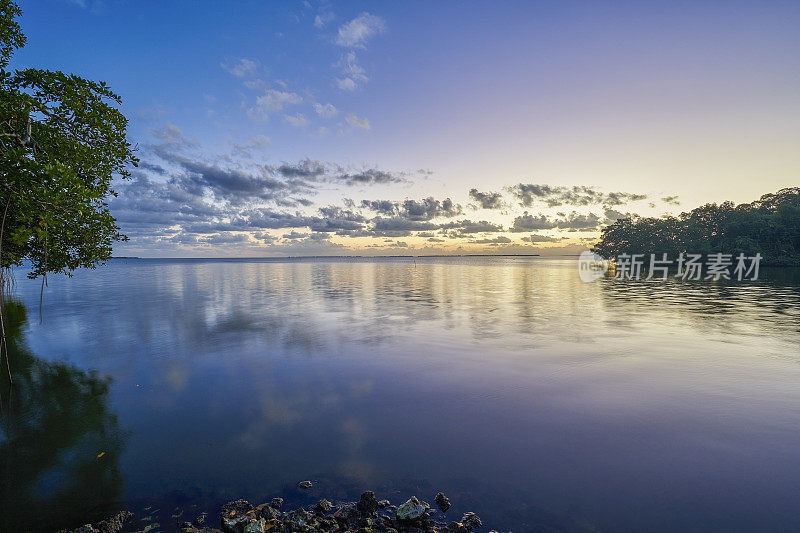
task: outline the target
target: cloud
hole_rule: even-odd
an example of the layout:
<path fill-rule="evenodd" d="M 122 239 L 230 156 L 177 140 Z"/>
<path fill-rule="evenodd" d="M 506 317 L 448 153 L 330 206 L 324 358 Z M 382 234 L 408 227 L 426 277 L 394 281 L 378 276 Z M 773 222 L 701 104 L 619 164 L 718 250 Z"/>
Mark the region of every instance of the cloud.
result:
<path fill-rule="evenodd" d="M 626 212 L 622 212 L 609 208 L 604 210 L 604 219 L 601 221 L 601 225 L 609 225 L 615 222 L 620 219 L 633 218 L 638 217 L 638 214 L 634 213 Z"/>
<path fill-rule="evenodd" d="M 322 8 L 317 14 L 314 19 L 313 26 L 319 29 L 322 29 L 329 23 L 336 19 L 335 15 L 332 11 Z"/>
<path fill-rule="evenodd" d="M 399 216 L 389 218 L 377 217 L 373 220 L 372 229 L 377 232 L 399 232 L 395 235 L 386 233 L 385 236 L 404 236 L 409 234 L 413 231 L 421 231 L 438 229 L 439 225 L 426 221 L 412 220 Z"/>
<path fill-rule="evenodd" d="M 151 135 L 160 143 L 156 146 L 160 149 L 178 150 L 196 146 L 196 142 L 190 140 L 185 136 L 180 128 L 173 124 L 166 124 L 162 129 L 158 130 L 154 129 L 150 131 Z"/>
<path fill-rule="evenodd" d="M 674 195 L 672 196 L 666 196 L 661 198 L 661 201 L 667 204 L 676 205 L 676 206 L 680 205 L 680 201 L 678 200 L 678 196 Z"/>
<path fill-rule="evenodd" d="M 480 192 L 474 188 L 469 191 L 469 197 L 479 203 L 480 207 L 487 209 L 499 209 L 503 207 L 502 196 L 500 193 L 492 192 Z"/>
<path fill-rule="evenodd" d="M 307 227 L 315 221 L 314 217 L 310 217 L 299 213 L 295 213 L 277 212 L 268 208 L 258 208 L 245 214 L 247 226 L 251 228 L 264 229 L 282 229 Z"/>
<path fill-rule="evenodd" d="M 244 86 L 249 89 L 255 91 L 266 91 L 269 86 L 267 82 L 262 79 L 259 78 L 255 79 L 245 80 L 243 83 Z"/>
<path fill-rule="evenodd" d="M 196 143 L 186 138 L 179 127 L 169 124 L 151 133 L 156 144 L 144 145 L 141 165 L 133 172 L 133 179 L 119 184 L 119 197 L 108 199 L 112 214 L 118 219 L 124 233 L 131 236 L 131 250 L 164 249 L 219 246 L 262 247 L 268 245 L 272 251 L 291 254 L 338 253 L 354 250 L 342 244 L 351 238 L 363 237 L 377 239 L 366 246 L 387 247 L 379 239 L 398 239 L 411 236 L 427 240 L 427 246 L 443 242 L 463 242 L 505 251 L 536 243 L 558 242 L 565 238 L 557 233 L 595 231 L 602 225 L 629 214 L 605 205 L 603 218 L 591 212 L 565 211 L 554 215 L 524 213 L 513 218 L 513 224 L 464 218 L 462 206 L 448 198 L 438 199 L 432 196 L 422 198 L 359 200 L 347 199 L 317 208 L 311 200 L 318 191 L 400 183 L 429 172 L 399 172 L 372 167 L 353 168 L 309 158 L 275 164 L 261 164 L 251 159 L 254 151 L 269 146 L 269 139 L 262 134 L 232 145 L 231 153 L 215 157 L 201 154 Z M 496 209 L 504 200 L 499 192 L 468 190 L 470 200 L 489 209 Z M 506 231 L 525 234 L 520 241 L 505 235 Z M 576 190 L 570 186 L 566 192 L 587 196 L 585 189 Z M 622 196 L 602 193 L 604 199 L 619 200 Z M 546 198 L 553 196 L 553 188 L 539 192 Z M 539 234 L 540 230 L 559 230 L 552 236 Z M 276 230 L 284 230 L 279 238 Z"/>
<path fill-rule="evenodd" d="M 288 178 L 301 178 L 308 181 L 334 183 L 343 183 L 347 185 L 358 185 L 400 183 L 407 181 L 407 173 L 401 173 L 382 170 L 377 168 L 364 168 L 355 170 L 307 158 L 293 164 L 284 162 L 280 165 L 268 167 L 272 173 Z"/>
<path fill-rule="evenodd" d="M 542 242 L 557 242 L 561 240 L 560 238 L 553 237 L 545 235 L 537 234 L 533 233 L 528 236 L 522 237 L 521 240 L 525 242 L 535 243 Z"/>
<path fill-rule="evenodd" d="M 598 229 L 601 223 L 600 217 L 593 213 L 583 214 L 574 211 L 569 214 L 561 213 L 558 214 L 560 218 L 551 219 L 541 213 L 537 216 L 531 215 L 526 210 L 522 215 L 515 218 L 509 231 L 514 232 L 530 232 L 535 230 L 550 229 L 564 229 L 572 231 L 590 231 Z"/>
<path fill-rule="evenodd" d="M 396 183 L 408 181 L 405 178 L 397 174 L 372 168 L 353 173 L 341 173 L 333 176 L 333 181 L 340 181 L 349 185 L 366 184 L 377 184 Z"/>
<path fill-rule="evenodd" d="M 361 206 L 383 215 L 391 216 L 396 214 L 398 209 L 399 203 L 387 200 L 362 200 Z"/>
<path fill-rule="evenodd" d="M 356 82 L 350 78 L 337 78 L 336 81 L 338 88 L 342 90 L 351 91 L 356 90 L 357 86 Z"/>
<path fill-rule="evenodd" d="M 365 226 L 367 220 L 364 216 L 347 209 L 343 209 L 337 206 L 320 207 L 318 211 L 322 216 L 315 219 L 308 226 L 316 232 L 337 232 L 344 235 L 348 232 L 362 230 Z"/>
<path fill-rule="evenodd" d="M 561 229 L 567 229 L 573 231 L 588 231 L 598 229 L 601 223 L 601 218 L 592 213 L 582 214 L 575 212 L 573 212 L 555 221 L 555 227 Z"/>
<path fill-rule="evenodd" d="M 291 178 L 316 178 L 321 176 L 326 173 L 326 168 L 325 164 L 317 160 L 313 160 L 306 158 L 294 164 L 290 164 L 285 162 L 276 167 L 270 167 L 273 172 L 276 172 L 284 177 Z"/>
<path fill-rule="evenodd" d="M 303 101 L 301 96 L 295 93 L 273 89 L 269 89 L 262 95 L 257 97 L 255 106 L 248 109 L 247 113 L 251 118 L 264 120 L 268 119 L 270 114 L 277 111 L 283 110 L 286 106 L 299 104 Z"/>
<path fill-rule="evenodd" d="M 284 239 L 290 240 L 301 239 L 308 237 L 310 235 L 307 233 L 302 233 L 292 230 L 290 233 L 282 235 L 281 238 Z"/>
<path fill-rule="evenodd" d="M 253 74 L 257 71 L 259 64 L 257 60 L 253 60 L 246 58 L 242 58 L 229 62 L 225 62 L 221 64 L 221 67 L 235 77 L 242 78 Z"/>
<path fill-rule="evenodd" d="M 428 197 L 418 201 L 411 199 L 407 199 L 402 202 L 393 202 L 385 200 L 362 200 L 361 207 L 368 209 L 385 216 L 394 216 L 414 221 L 427 221 L 436 218 L 452 218 L 462 213 L 462 207 L 458 204 L 454 204 L 449 197 L 441 201 L 437 200 L 432 197 Z"/>
<path fill-rule="evenodd" d="M 295 115 L 284 115 L 284 121 L 294 127 L 300 128 L 304 128 L 308 126 L 309 122 L 303 114 L 299 113 Z"/>
<path fill-rule="evenodd" d="M 367 118 L 360 119 L 356 115 L 352 114 L 348 114 L 346 118 L 347 123 L 354 127 L 356 127 L 367 130 L 371 129 L 370 123 Z"/>
<path fill-rule="evenodd" d="M 359 16 L 339 27 L 335 42 L 340 46 L 351 48 L 364 48 L 367 41 L 376 35 L 386 32 L 386 24 L 384 20 L 379 17 L 363 11 Z"/>
<path fill-rule="evenodd" d="M 217 200 L 236 205 L 256 200 L 284 203 L 294 203 L 288 198 L 292 195 L 313 193 L 312 188 L 307 184 L 297 180 L 275 179 L 269 167 L 258 167 L 251 170 L 227 167 L 209 163 L 174 152 L 163 149 L 156 150 L 159 157 L 165 161 L 177 166 L 184 173 L 176 173 L 172 179 L 186 190 L 196 195 L 201 195 L 211 191 Z"/>
<path fill-rule="evenodd" d="M 486 238 L 468 241 L 471 243 L 476 244 L 487 244 L 491 245 L 504 244 L 510 243 L 513 241 L 509 238 L 504 236 L 499 236 L 492 238 Z"/>
<path fill-rule="evenodd" d="M 345 77 L 336 79 L 340 89 L 347 90 L 354 90 L 359 84 L 366 83 L 369 79 L 365 71 L 357 61 L 357 57 L 354 51 L 349 51 L 340 58 L 338 62 L 333 65 L 339 68 Z"/>
<path fill-rule="evenodd" d="M 243 143 L 232 143 L 232 147 L 231 152 L 233 155 L 245 158 L 251 158 L 253 152 L 262 150 L 269 146 L 271 142 L 269 138 L 263 135 L 257 135 L 248 139 Z"/>
<path fill-rule="evenodd" d="M 325 118 L 331 118 L 337 115 L 338 111 L 335 106 L 329 103 L 327 104 L 315 103 L 314 106 L 315 111 L 320 117 Z"/>
<path fill-rule="evenodd" d="M 243 243 L 250 242 L 250 237 L 248 234 L 240 233 L 232 233 L 226 232 L 210 235 L 197 240 L 199 241 L 197 242 L 209 244 L 224 244 Z"/>
<path fill-rule="evenodd" d="M 529 232 L 533 230 L 550 229 L 554 228 L 554 223 L 549 220 L 545 215 L 534 216 L 525 211 L 522 215 L 515 218 L 510 229 L 511 232 Z"/>
<path fill-rule="evenodd" d="M 473 221 L 465 218 L 464 220 L 441 224 L 440 229 L 445 230 L 452 230 L 452 236 L 458 236 L 479 233 L 490 233 L 503 231 L 502 225 L 489 222 L 484 220 L 480 221 Z"/>
<path fill-rule="evenodd" d="M 575 206 L 602 205 L 613 206 L 646 199 L 647 195 L 641 194 L 618 192 L 605 193 L 588 186 L 553 186 L 545 184 L 528 184 L 520 183 L 507 189 L 518 199 L 521 206 L 530 208 L 536 201 L 551 207 L 566 206 L 564 205 Z"/>

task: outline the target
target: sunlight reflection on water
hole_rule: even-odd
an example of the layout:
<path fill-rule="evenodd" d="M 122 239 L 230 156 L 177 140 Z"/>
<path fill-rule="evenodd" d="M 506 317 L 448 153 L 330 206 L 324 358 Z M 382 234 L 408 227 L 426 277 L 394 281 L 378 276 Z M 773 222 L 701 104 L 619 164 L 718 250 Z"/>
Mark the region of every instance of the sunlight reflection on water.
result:
<path fill-rule="evenodd" d="M 415 493 L 428 500 L 443 489 L 455 503 L 451 515 L 474 509 L 490 527 L 523 531 L 537 525 L 582 530 L 584 524 L 611 530 L 739 530 L 800 528 L 796 503 L 800 481 L 800 386 L 800 280 L 796 270 L 765 271 L 763 281 L 730 283 L 579 281 L 575 258 L 470 258 L 286 261 L 115 260 L 101 269 L 51 281 L 44 300 L 44 325 L 30 319 L 26 332 L 27 345 L 38 358 L 66 361 L 111 377 L 110 403 L 127 435 L 119 461 L 127 500 L 175 500 L 174 490 L 214 503 L 238 496 L 260 501 L 278 495 L 302 499 L 289 488 L 302 478 L 319 480 L 329 499 L 352 497 L 368 487 L 395 501 Z M 38 305 L 38 284 L 19 279 L 17 292 L 33 314 Z"/>

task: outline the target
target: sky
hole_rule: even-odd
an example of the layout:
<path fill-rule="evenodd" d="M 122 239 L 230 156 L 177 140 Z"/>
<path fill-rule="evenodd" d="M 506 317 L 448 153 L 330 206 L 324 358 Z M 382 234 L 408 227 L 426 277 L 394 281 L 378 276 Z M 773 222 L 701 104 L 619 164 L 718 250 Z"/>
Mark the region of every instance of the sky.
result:
<path fill-rule="evenodd" d="M 21 25 L 29 40 L 11 66 L 56 69 L 107 82 L 120 96 L 140 162 L 131 180 L 117 181 L 109 206 L 129 241 L 115 245 L 114 255 L 178 257 L 496 253 L 577 253 L 595 243 L 601 228 L 622 216 L 677 214 L 709 202 L 747 202 L 800 181 L 800 4 L 796 2 L 517 2 L 237 1 L 23 0 Z"/>

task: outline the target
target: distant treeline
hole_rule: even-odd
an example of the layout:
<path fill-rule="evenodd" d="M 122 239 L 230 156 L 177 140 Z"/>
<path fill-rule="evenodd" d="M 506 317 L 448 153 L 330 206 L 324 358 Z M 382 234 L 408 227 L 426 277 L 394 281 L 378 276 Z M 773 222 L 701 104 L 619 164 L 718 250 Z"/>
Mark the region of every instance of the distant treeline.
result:
<path fill-rule="evenodd" d="M 718 253 L 753 256 L 759 252 L 763 258 L 761 264 L 781 266 L 800 266 L 800 187 L 791 187 L 766 195 L 751 203 L 736 205 L 730 201 L 719 204 L 707 204 L 677 216 L 666 216 L 659 218 L 634 217 L 621 219 L 603 229 L 601 238 L 594 251 L 606 258 L 613 258 L 624 253 L 666 253 L 673 258 L 682 252 L 707 254 Z"/>

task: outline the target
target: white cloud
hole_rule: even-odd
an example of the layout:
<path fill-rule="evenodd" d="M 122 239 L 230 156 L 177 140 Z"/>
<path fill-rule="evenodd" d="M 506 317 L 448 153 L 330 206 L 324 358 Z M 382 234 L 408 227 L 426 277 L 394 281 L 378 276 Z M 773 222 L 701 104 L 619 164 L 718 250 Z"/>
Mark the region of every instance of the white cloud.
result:
<path fill-rule="evenodd" d="M 368 40 L 375 35 L 385 32 L 386 28 L 385 21 L 380 17 L 364 12 L 354 19 L 344 24 L 339 28 L 335 43 L 341 46 L 352 48 L 363 48 Z"/>
<path fill-rule="evenodd" d="M 368 81 L 368 77 L 366 76 L 366 72 L 358 63 L 356 54 L 352 50 L 345 55 L 341 57 L 339 62 L 337 62 L 336 66 L 340 67 L 344 73 L 355 81 L 362 82 Z"/>
<path fill-rule="evenodd" d="M 299 113 L 293 116 L 291 115 L 284 115 L 284 121 L 294 127 L 303 128 L 307 126 L 309 122 L 302 114 Z"/>
<path fill-rule="evenodd" d="M 320 11 L 316 16 L 314 20 L 314 26 L 319 29 L 324 28 L 327 24 L 335 19 L 335 15 L 329 11 Z"/>
<path fill-rule="evenodd" d="M 346 118 L 347 123 L 354 127 L 361 128 L 367 130 L 371 129 L 370 123 L 367 118 L 360 119 L 356 115 L 352 114 L 348 114 Z"/>
<path fill-rule="evenodd" d="M 252 118 L 268 119 L 269 113 L 282 110 L 285 106 L 298 104 L 302 102 L 302 97 L 296 93 L 274 90 L 276 89 L 270 89 L 256 99 L 256 105 L 248 110 L 248 115 Z"/>
<path fill-rule="evenodd" d="M 329 103 L 328 104 L 314 103 L 314 109 L 318 115 L 324 118 L 330 118 L 339 113 L 336 107 Z"/>
<path fill-rule="evenodd" d="M 339 67 L 345 76 L 336 80 L 340 89 L 352 91 L 357 88 L 359 83 L 364 83 L 369 80 L 364 69 L 358 63 L 356 53 L 350 50 L 347 54 L 343 55 L 340 59 L 334 66 Z"/>
<path fill-rule="evenodd" d="M 236 77 L 242 78 L 252 74 L 257 70 L 259 64 L 258 61 L 245 58 L 241 58 L 232 63 L 222 63 L 221 67 L 228 72 Z"/>
<path fill-rule="evenodd" d="M 336 80 L 338 88 L 342 90 L 352 91 L 356 89 L 357 85 L 352 79 L 348 78 L 337 78 Z"/>
<path fill-rule="evenodd" d="M 268 86 L 267 82 L 261 79 L 253 79 L 244 81 L 244 86 L 252 90 L 266 90 Z"/>

